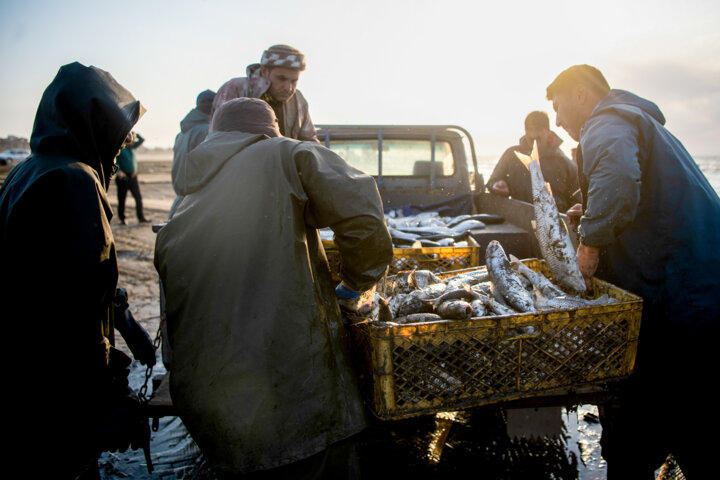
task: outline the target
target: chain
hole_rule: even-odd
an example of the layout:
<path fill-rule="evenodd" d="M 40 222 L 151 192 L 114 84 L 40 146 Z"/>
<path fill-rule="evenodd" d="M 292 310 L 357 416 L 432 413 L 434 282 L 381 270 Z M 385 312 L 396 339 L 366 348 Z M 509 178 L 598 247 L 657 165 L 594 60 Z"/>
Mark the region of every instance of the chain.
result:
<path fill-rule="evenodd" d="M 147 396 L 148 383 L 151 376 L 152 378 L 153 366 L 146 367 L 145 378 L 144 382 L 138 393 L 138 396 L 142 404 L 147 404 L 149 400 Z M 153 342 L 154 351 L 156 352 L 160 347 L 162 340 L 162 330 L 165 320 L 165 315 L 164 313 L 160 316 L 160 320 L 156 336 Z"/>

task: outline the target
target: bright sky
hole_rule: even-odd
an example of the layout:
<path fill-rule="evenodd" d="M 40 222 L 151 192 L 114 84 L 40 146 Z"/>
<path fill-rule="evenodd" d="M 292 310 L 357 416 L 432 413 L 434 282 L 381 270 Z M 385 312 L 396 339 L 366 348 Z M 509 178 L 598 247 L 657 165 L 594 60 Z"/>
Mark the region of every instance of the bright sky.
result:
<path fill-rule="evenodd" d="M 547 110 L 554 125 L 552 106 L 545 98 L 545 88 L 559 72 L 574 64 L 587 63 L 600 68 L 613 88 L 627 89 L 657 103 L 667 118 L 667 126 L 694 155 L 720 155 L 720 3 L 716 0 L 501 1 L 463 0 L 307 0 L 303 1 L 189 0 L 3 0 L 0 4 L 0 137 L 14 135 L 29 138 L 39 99 L 61 65 L 76 61 L 108 70 L 149 109 L 136 127 L 150 147 L 171 147 L 181 120 L 194 105 L 197 94 L 206 88 L 217 90 L 227 79 L 244 75 L 247 64 L 258 62 L 265 47 L 283 42 L 304 51 L 308 66 L 298 85 L 309 102 L 314 123 L 397 124 L 458 124 L 470 130 L 479 155 L 499 154 L 522 136 L 524 116 L 533 109 Z M 566 152 L 576 143 L 559 128 Z"/>

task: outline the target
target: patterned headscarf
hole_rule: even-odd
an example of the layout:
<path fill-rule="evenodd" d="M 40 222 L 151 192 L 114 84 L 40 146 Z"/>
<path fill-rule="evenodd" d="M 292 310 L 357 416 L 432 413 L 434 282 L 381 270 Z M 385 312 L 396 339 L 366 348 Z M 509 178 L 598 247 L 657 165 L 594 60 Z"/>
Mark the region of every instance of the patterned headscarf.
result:
<path fill-rule="evenodd" d="M 283 67 L 302 71 L 306 69 L 305 57 L 299 50 L 287 45 L 273 45 L 263 52 L 260 64 L 261 66 L 270 67 Z"/>

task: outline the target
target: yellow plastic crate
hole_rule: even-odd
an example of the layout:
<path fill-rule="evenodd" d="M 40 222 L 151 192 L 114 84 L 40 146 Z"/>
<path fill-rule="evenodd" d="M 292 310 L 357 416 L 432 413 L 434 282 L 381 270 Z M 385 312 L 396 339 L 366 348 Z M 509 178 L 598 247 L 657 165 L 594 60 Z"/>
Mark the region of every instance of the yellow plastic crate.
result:
<path fill-rule="evenodd" d="M 468 236 L 468 247 L 434 247 L 412 248 L 393 248 L 393 258 L 389 266 L 388 275 L 394 275 L 402 271 L 415 269 L 432 271 L 436 273 L 465 269 L 478 266 L 480 262 L 480 247 L 472 236 Z M 322 240 L 333 278 L 336 282 L 340 281 L 339 273 L 341 269 L 341 260 L 339 252 L 333 241 L 329 240 Z"/>
<path fill-rule="evenodd" d="M 595 278 L 593 298 L 606 293 L 620 302 L 605 305 L 533 314 L 506 315 L 466 320 L 446 320 L 428 323 L 391 326 L 368 320 L 350 326 L 354 357 L 366 403 L 379 419 L 392 420 L 537 396 L 550 391 L 570 394 L 576 388 L 602 385 L 608 382 L 625 378 L 632 372 L 636 354 L 642 307 L 642 298 Z M 539 259 L 524 260 L 528 266 L 549 276 L 545 263 Z M 448 272 L 440 277 L 448 277 L 459 272 Z"/>

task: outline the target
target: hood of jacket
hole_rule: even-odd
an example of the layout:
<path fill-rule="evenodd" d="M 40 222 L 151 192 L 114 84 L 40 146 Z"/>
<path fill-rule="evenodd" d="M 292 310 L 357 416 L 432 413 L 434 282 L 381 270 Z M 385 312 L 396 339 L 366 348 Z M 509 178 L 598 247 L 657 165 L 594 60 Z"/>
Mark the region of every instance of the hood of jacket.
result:
<path fill-rule="evenodd" d="M 600 101 L 593 111 L 592 115 L 611 109 L 621 110 L 626 109 L 638 109 L 644 112 L 653 118 L 663 126 L 665 123 L 665 118 L 658 106 L 654 103 L 625 90 L 613 89 Z"/>
<path fill-rule="evenodd" d="M 98 172 L 106 190 L 113 171 L 114 160 L 125 138 L 145 110 L 137 100 L 107 72 L 92 66 L 88 67 L 75 62 L 61 67 L 55 78 L 43 93 L 36 115 L 30 142 L 33 153 L 69 157 L 88 165 Z"/>
<path fill-rule="evenodd" d="M 257 142 L 270 137 L 263 134 L 255 134 L 235 131 L 231 132 L 216 131 L 209 134 L 205 140 L 189 153 L 187 161 L 187 185 L 185 191 L 186 195 L 196 192 L 212 179 L 229 159 L 245 148 Z"/>
<path fill-rule="evenodd" d="M 181 120 L 180 124 L 181 128 L 181 132 L 186 133 L 196 126 L 205 124 L 205 125 L 209 124 L 210 119 L 209 115 L 202 112 L 196 108 L 194 108 Z"/>

